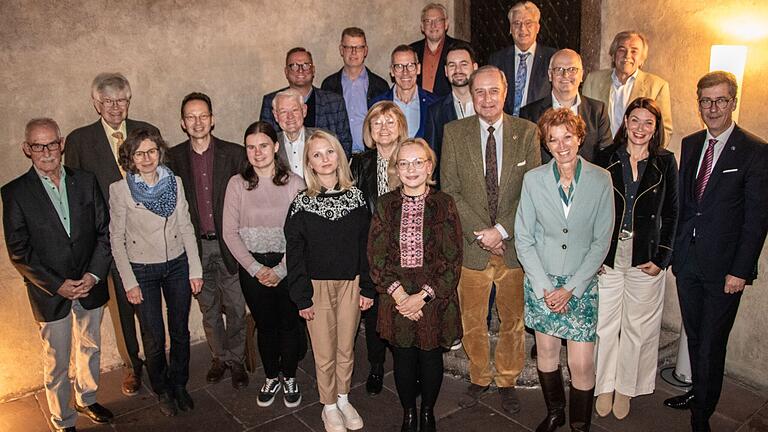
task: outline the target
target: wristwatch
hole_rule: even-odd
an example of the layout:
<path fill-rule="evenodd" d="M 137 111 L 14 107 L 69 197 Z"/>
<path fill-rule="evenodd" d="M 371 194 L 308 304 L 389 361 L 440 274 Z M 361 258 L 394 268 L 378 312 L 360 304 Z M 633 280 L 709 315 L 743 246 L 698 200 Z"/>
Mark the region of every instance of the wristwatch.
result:
<path fill-rule="evenodd" d="M 427 291 L 423 291 L 422 290 L 423 294 L 422 298 L 425 303 L 429 303 L 433 298 Z"/>

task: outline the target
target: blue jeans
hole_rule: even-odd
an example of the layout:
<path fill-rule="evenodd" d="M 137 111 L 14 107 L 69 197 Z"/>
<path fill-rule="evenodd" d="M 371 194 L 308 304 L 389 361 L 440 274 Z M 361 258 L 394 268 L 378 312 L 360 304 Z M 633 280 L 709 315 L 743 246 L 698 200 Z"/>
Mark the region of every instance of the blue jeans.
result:
<path fill-rule="evenodd" d="M 130 263 L 141 290 L 145 301 L 135 306 L 139 320 L 148 374 L 153 391 L 158 394 L 168 393 L 174 387 L 184 387 L 189 379 L 190 337 L 188 323 L 191 301 L 191 290 L 189 278 L 189 271 L 186 252 L 179 257 L 163 263 L 143 264 Z M 165 348 L 166 344 L 162 305 L 164 297 L 167 309 L 168 330 L 170 337 L 170 362 L 166 361 Z"/>

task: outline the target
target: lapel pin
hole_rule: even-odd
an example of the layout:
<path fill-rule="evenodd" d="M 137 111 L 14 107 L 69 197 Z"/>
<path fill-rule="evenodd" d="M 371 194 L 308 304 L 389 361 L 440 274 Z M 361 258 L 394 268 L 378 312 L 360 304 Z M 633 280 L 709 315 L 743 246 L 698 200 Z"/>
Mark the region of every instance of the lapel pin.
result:
<path fill-rule="evenodd" d="M 735 149 L 735 146 L 731 146 L 730 149 L 733 151 L 735 151 L 736 147 Z"/>
<path fill-rule="evenodd" d="M 513 135 L 512 138 L 516 140 L 517 139 L 517 135 Z"/>

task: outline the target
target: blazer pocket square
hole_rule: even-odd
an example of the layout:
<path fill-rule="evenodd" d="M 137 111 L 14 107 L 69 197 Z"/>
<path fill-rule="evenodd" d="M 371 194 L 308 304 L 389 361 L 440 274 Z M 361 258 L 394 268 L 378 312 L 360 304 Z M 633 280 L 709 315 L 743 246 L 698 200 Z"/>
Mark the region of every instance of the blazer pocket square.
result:
<path fill-rule="evenodd" d="M 728 173 L 736 172 L 739 170 L 735 168 L 736 169 L 730 169 L 722 171 L 723 174 Z"/>
<path fill-rule="evenodd" d="M 527 162 L 525 159 L 524 161 L 517 163 L 516 166 L 518 166 L 518 167 L 526 165 L 526 161 Z"/>

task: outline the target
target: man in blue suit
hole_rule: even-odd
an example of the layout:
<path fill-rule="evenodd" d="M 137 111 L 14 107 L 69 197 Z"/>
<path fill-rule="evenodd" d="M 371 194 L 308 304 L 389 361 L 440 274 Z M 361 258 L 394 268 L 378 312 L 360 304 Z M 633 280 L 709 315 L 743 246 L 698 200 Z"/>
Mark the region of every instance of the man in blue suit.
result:
<path fill-rule="evenodd" d="M 418 137 L 423 137 L 425 133 L 429 107 L 436 102 L 438 98 L 420 87 L 417 83 L 417 77 L 422 72 L 416 51 L 410 46 L 406 45 L 399 45 L 392 51 L 391 58 L 390 74 L 395 83 L 391 89 L 379 95 L 372 100 L 369 107 L 382 100 L 391 100 L 403 111 L 407 121 L 409 138 Z"/>
<path fill-rule="evenodd" d="M 272 101 L 277 93 L 288 88 L 296 90 L 303 96 L 307 111 L 304 121 L 304 126 L 312 128 L 321 128 L 331 132 L 336 135 L 348 157 L 352 154 L 352 139 L 345 102 L 343 97 L 335 93 L 318 88 L 313 85 L 315 70 L 311 53 L 302 47 L 295 47 L 288 51 L 286 57 L 285 76 L 290 86 L 268 94 L 263 97 L 260 117 L 260 121 L 267 121 L 279 132 L 281 128 L 273 116 Z"/>
<path fill-rule="evenodd" d="M 707 128 L 682 139 L 679 184 L 680 214 L 671 268 L 676 276 L 683 323 L 687 336 L 693 376 L 693 388 L 688 393 L 665 401 L 665 405 L 675 408 L 692 410 L 691 424 L 694 432 L 710 431 L 709 419 L 715 410 L 721 393 L 728 338 L 736 316 L 743 289 L 756 278 L 758 261 L 768 229 L 768 143 L 736 125 L 731 117 L 737 106 L 737 83 L 734 74 L 717 70 L 704 75 L 697 84 L 699 113 Z"/>

